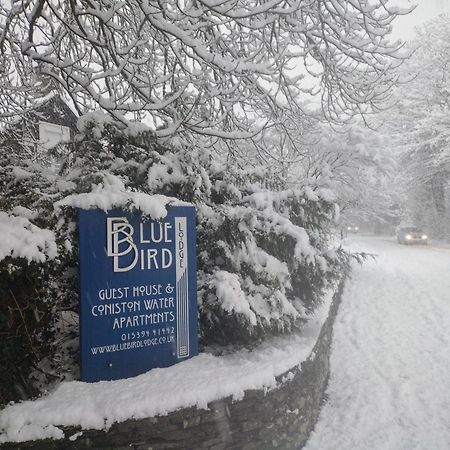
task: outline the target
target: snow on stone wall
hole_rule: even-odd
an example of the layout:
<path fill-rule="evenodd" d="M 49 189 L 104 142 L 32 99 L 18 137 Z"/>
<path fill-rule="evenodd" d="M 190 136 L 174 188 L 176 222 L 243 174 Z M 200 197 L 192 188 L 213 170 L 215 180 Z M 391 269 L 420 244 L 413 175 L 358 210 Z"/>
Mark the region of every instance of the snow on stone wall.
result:
<path fill-rule="evenodd" d="M 107 431 L 97 430 L 83 430 L 79 427 L 63 427 L 65 438 L 53 441 L 47 440 L 30 441 L 19 443 L 3 444 L 1 449 L 40 449 L 53 448 L 58 449 L 101 448 L 117 449 L 130 448 L 138 449 L 199 448 L 215 450 L 233 448 L 247 449 L 272 448 L 300 449 L 304 446 L 318 418 L 329 376 L 329 359 L 332 329 L 341 298 L 343 282 L 334 296 L 326 318 L 307 358 L 302 362 L 276 376 L 273 387 L 246 390 L 241 399 L 237 400 L 233 395 L 208 402 L 204 407 L 192 406 L 161 416 L 154 416 L 137 420 L 131 419 L 112 424 Z M 193 389 L 208 390 L 209 386 L 192 386 Z M 211 386 L 220 382 L 211 378 Z M 77 407 L 68 402 L 67 409 Z M 166 396 L 173 397 L 173 392 L 166 392 Z"/>

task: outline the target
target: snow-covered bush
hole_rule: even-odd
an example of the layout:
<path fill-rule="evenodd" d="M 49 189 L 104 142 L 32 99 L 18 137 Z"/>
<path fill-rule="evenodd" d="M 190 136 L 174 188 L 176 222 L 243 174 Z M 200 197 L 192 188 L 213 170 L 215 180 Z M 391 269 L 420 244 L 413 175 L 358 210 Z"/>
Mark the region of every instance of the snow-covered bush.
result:
<path fill-rule="evenodd" d="M 346 260 L 343 251 L 328 251 L 328 235 L 335 211 L 333 194 L 324 189 L 282 189 L 283 181 L 279 179 L 268 180 L 268 173 L 261 169 L 236 170 L 236 165 L 224 162 L 209 150 L 192 147 L 171 148 L 158 145 L 150 133 L 138 129 L 121 131 L 114 123 L 97 117 L 86 118 L 81 125 L 85 137 L 73 146 L 72 164 L 67 172 L 66 181 L 77 185 L 76 192 L 88 192 L 93 189 L 113 189 L 112 183 L 123 183 L 121 190 L 164 196 L 194 203 L 197 210 L 197 233 L 200 328 L 200 337 L 203 344 L 248 344 L 270 333 L 286 332 L 301 324 L 307 312 L 320 302 L 324 289 L 339 278 Z M 267 185 L 281 187 L 277 192 L 266 189 Z M 128 207 L 135 208 L 135 201 L 129 200 Z"/>
<path fill-rule="evenodd" d="M 0 148 L 0 210 L 0 332 L 2 339 L 0 349 L 0 404 L 13 399 L 24 398 L 37 393 L 39 384 L 42 378 L 52 378 L 52 369 L 44 366 L 44 361 L 57 353 L 55 343 L 57 331 L 57 297 L 53 282 L 60 262 L 55 234 L 53 230 L 55 222 L 51 213 L 51 203 L 52 182 L 47 173 L 46 169 L 32 164 L 25 158 L 20 145 L 4 141 Z"/>
<path fill-rule="evenodd" d="M 283 189 L 283 179 L 268 179 L 268 173 L 261 169 L 236 169 L 236 165 L 228 164 L 210 150 L 186 146 L 175 148 L 159 145 L 153 135 L 139 127 L 122 129 L 113 122 L 97 114 L 80 121 L 80 136 L 69 145 L 59 173 L 51 173 L 45 168 L 33 169 L 34 182 L 23 174 L 28 170 L 26 163 L 15 165 L 9 162 L 2 174 L 3 179 L 15 176 L 14 181 L 2 181 L 12 194 L 2 198 L 2 208 L 9 213 L 27 211 L 29 221 L 54 233 L 58 254 L 56 261 L 44 261 L 37 267 L 45 272 L 46 288 L 46 304 L 50 306 L 53 353 L 48 350 L 46 363 L 33 361 L 34 370 L 47 366 L 51 367 L 50 373 L 58 377 L 66 376 L 72 365 L 72 376 L 76 376 L 76 351 L 68 351 L 74 348 L 74 322 L 78 309 L 78 252 L 75 205 L 79 202 L 105 208 L 120 206 L 126 209 L 142 208 L 145 195 L 156 195 L 192 202 L 197 208 L 198 294 L 201 345 L 221 344 L 250 345 L 267 335 L 285 333 L 301 326 L 306 316 L 321 300 L 325 289 L 337 281 L 345 270 L 347 256 L 341 250 L 328 250 L 328 235 L 335 213 L 334 198 L 328 190 L 307 188 Z M 267 190 L 267 185 L 280 187 L 277 191 Z M 58 326 L 68 319 L 72 321 L 65 327 Z"/>
<path fill-rule="evenodd" d="M 250 183 L 239 188 L 237 198 L 199 208 L 199 222 L 200 311 L 202 319 L 202 336 L 206 342 L 230 343 L 249 343 L 268 334 L 287 332 L 301 325 L 305 317 L 321 300 L 325 289 L 339 278 L 346 256 L 340 250 L 334 251 L 328 250 L 327 234 L 333 217 L 334 205 L 327 198 L 328 192 L 320 191 L 316 194 L 306 189 L 273 192 L 262 189 L 259 184 Z"/>

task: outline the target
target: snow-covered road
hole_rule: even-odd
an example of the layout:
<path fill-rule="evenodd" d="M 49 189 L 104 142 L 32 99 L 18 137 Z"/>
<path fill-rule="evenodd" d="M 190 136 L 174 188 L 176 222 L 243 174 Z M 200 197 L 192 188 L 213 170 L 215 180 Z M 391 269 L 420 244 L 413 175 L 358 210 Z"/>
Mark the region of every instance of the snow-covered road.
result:
<path fill-rule="evenodd" d="M 433 450 L 450 450 L 450 249 L 434 247 L 402 246 L 387 238 L 359 237 L 349 239 L 348 246 L 353 250 L 373 252 L 379 255 L 376 261 L 368 261 L 362 266 L 355 267 L 351 280 L 347 281 L 340 310 L 335 324 L 331 358 L 331 372 L 328 390 L 328 401 L 323 408 L 317 425 L 305 449 L 310 450 L 410 450 L 414 449 Z"/>

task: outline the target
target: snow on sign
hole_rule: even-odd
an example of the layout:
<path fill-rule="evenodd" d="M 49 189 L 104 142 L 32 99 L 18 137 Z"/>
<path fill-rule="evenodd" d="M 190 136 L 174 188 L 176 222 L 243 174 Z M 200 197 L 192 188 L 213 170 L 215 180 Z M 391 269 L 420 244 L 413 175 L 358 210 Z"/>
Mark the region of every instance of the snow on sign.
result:
<path fill-rule="evenodd" d="M 195 251 L 195 208 L 190 206 L 169 206 L 166 218 L 160 222 L 144 217 L 138 213 L 128 213 L 116 208 L 106 213 L 100 210 L 79 210 L 81 305 L 80 309 L 81 377 L 83 381 L 92 382 L 125 378 L 137 375 L 156 367 L 166 367 L 197 354 L 196 256 Z"/>

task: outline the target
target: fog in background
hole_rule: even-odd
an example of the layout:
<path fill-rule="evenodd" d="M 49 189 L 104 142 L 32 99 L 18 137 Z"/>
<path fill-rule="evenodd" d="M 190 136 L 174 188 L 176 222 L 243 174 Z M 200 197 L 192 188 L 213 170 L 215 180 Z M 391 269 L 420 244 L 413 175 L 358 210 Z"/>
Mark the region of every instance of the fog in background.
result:
<path fill-rule="evenodd" d="M 403 7 L 408 7 L 417 5 L 413 12 L 405 16 L 399 18 L 394 23 L 394 28 L 393 33 L 396 38 L 409 40 L 413 38 L 415 33 L 414 28 L 424 23 L 441 14 L 450 12 L 450 0 L 393 0 L 389 3 L 392 5 L 397 5 Z"/>

